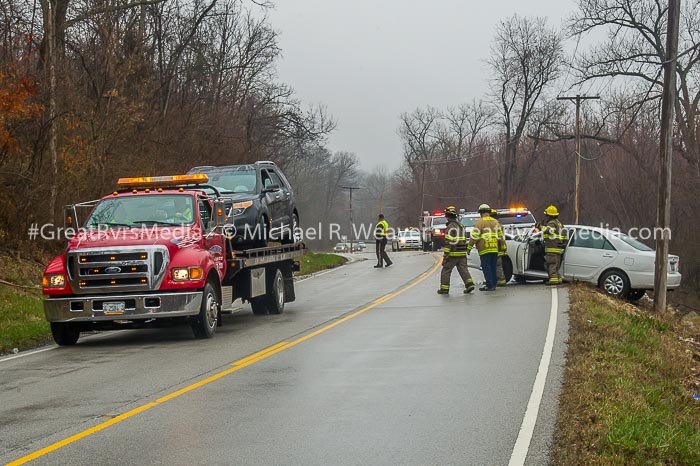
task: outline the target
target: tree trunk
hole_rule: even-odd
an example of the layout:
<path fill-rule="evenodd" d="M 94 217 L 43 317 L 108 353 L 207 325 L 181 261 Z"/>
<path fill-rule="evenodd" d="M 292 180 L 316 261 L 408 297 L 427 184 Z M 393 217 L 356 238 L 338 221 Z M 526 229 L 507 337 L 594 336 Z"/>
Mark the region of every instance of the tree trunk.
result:
<path fill-rule="evenodd" d="M 56 123 L 57 112 L 56 93 L 56 56 L 57 52 L 56 47 L 56 27 L 54 6 L 51 0 L 46 1 L 46 7 L 45 33 L 47 37 L 47 41 L 49 92 L 49 142 L 48 146 L 50 166 L 50 173 L 51 181 L 50 185 L 49 214 L 53 220 L 56 218 L 56 210 L 58 186 L 57 126 Z"/>
<path fill-rule="evenodd" d="M 503 205 L 508 205 L 513 199 L 514 194 L 513 187 L 516 170 L 516 166 L 515 162 L 516 158 L 517 144 L 509 140 L 506 144 L 505 157 L 502 174 L 501 183 L 501 201 Z"/>

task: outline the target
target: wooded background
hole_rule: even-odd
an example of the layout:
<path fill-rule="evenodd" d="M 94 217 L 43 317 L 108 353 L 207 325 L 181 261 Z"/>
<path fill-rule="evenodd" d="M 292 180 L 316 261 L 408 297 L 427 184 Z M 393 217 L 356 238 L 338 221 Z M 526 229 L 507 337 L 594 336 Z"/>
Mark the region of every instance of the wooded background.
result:
<path fill-rule="evenodd" d="M 249 0 L 4 0 L 0 4 L 0 226 L 0 245 L 11 250 L 56 249 L 58 244 L 29 243 L 25 234 L 30 224 L 60 221 L 64 204 L 96 198 L 112 190 L 116 177 L 181 173 L 196 165 L 223 165 L 270 159 L 280 164 L 296 188 L 303 227 L 322 222 L 348 223 L 348 199 L 342 185 L 362 186 L 353 199 L 356 222 L 371 222 L 380 210 L 397 226 L 416 226 L 421 204 L 428 211 L 452 204 L 471 211 L 484 201 L 499 206 L 526 205 L 538 215 L 551 202 L 559 206 L 564 222 L 573 220 L 574 176 L 574 105 L 556 98 L 559 91 L 599 94 L 602 99 L 582 104 L 581 223 L 626 228 L 655 226 L 662 62 L 665 58 L 666 4 L 655 0 L 580 0 L 563 29 L 542 18 L 514 16 L 500 21 L 484 60 L 489 64 L 490 93 L 476 98 L 458 95 L 450 108 L 422 107 L 399 115 L 397 131 L 404 148 L 402 166 L 394 172 L 381 167 L 363 173 L 354 153 L 330 151 L 325 138 L 337 125 L 323 106 L 305 106 L 276 75 L 275 64 L 280 55 L 278 34 L 265 15 L 268 4 Z M 681 255 L 684 289 L 694 296 L 700 288 L 700 248 L 694 235 L 700 224 L 700 143 L 698 139 L 698 107 L 700 100 L 700 1 L 684 1 L 681 21 L 674 154 L 671 252 Z"/>

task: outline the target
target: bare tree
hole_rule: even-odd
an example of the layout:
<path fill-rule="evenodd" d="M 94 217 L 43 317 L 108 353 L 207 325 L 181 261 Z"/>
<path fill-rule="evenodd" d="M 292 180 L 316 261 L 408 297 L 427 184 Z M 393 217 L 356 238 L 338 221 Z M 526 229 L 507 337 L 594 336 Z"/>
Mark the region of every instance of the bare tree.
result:
<path fill-rule="evenodd" d="M 464 160 L 473 156 L 479 139 L 494 122 L 494 109 L 481 100 L 475 100 L 467 104 L 462 104 L 456 107 L 449 107 L 442 117 L 443 121 L 437 132 L 437 136 L 447 157 L 453 159 Z"/>
<path fill-rule="evenodd" d="M 662 85 L 661 75 L 662 63 L 668 59 L 665 47 L 667 4 L 658 0 L 578 0 L 578 10 L 570 21 L 570 29 L 573 35 L 581 35 L 598 30 L 607 32 L 607 38 L 580 56 L 575 65 L 580 77 L 580 82 L 603 79 L 620 80 L 620 84 L 638 83 L 642 87 L 637 98 L 637 105 L 659 98 Z M 675 112 L 676 122 L 682 143 L 682 154 L 692 168 L 696 176 L 700 176 L 700 138 L 698 134 L 700 93 L 700 3 L 696 1 L 683 2 L 681 16 L 677 75 L 678 95 Z"/>
<path fill-rule="evenodd" d="M 499 23 L 494 42 L 491 48 L 491 56 L 488 60 L 492 73 L 491 88 L 505 136 L 505 155 L 500 182 L 502 202 L 506 203 L 513 200 L 518 163 L 517 154 L 519 144 L 534 111 L 547 88 L 559 75 L 563 56 L 561 35 L 558 31 L 548 26 L 545 18 L 524 18 L 517 15 Z"/>

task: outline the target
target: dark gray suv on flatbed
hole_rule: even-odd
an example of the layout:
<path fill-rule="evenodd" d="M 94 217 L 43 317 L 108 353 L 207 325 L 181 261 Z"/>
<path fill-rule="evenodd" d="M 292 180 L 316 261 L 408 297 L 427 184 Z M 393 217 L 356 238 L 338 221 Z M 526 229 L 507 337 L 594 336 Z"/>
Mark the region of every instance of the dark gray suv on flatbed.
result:
<path fill-rule="evenodd" d="M 295 233 L 299 223 L 299 216 L 292 187 L 277 165 L 272 162 L 257 162 L 252 164 L 224 166 L 202 166 L 191 169 L 188 174 L 203 173 L 209 176 L 208 184 L 215 187 L 227 202 L 228 215 L 231 219 L 235 229 L 233 233 L 233 245 L 265 246 L 268 241 L 278 241 L 284 243 L 291 243 L 295 241 Z"/>

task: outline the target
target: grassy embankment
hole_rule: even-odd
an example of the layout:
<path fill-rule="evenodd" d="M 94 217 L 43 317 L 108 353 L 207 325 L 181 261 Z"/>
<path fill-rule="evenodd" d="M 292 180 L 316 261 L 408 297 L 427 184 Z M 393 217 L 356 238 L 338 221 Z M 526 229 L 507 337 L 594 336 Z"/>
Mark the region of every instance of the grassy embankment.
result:
<path fill-rule="evenodd" d="M 51 341 L 50 328 L 44 317 L 41 301 L 41 294 L 36 285 L 40 282 L 42 270 L 41 265 L 33 261 L 19 260 L 6 255 L 0 255 L 0 280 L 20 286 L 18 287 L 0 283 L 0 354 L 11 352 L 15 348 L 24 349 Z M 333 254 L 313 253 L 308 253 L 300 260 L 301 268 L 300 275 L 306 275 L 344 264 L 348 259 Z"/>
<path fill-rule="evenodd" d="M 306 275 L 318 272 L 323 270 L 337 267 L 346 263 L 347 262 L 347 258 L 334 254 L 326 253 L 316 253 L 310 252 L 301 258 L 300 263 L 301 269 L 298 275 Z"/>
<path fill-rule="evenodd" d="M 700 392 L 700 348 L 698 344 L 700 328 L 685 324 L 675 315 L 656 316 L 646 310 L 604 296 L 583 285 L 571 286 L 570 331 L 564 387 L 561 397 L 555 440 L 554 463 L 562 465 L 581 464 L 700 464 L 700 400 L 693 399 L 693 394 Z"/>
<path fill-rule="evenodd" d="M 42 266 L 36 262 L 28 260 L 17 260 L 16 258 L 0 254 L 0 280 L 20 286 L 11 286 L 0 282 L 0 354 L 10 352 L 14 348 L 24 348 L 34 346 L 49 341 L 50 337 L 49 324 L 45 321 L 41 301 L 41 293 L 37 286 L 41 281 Z"/>

